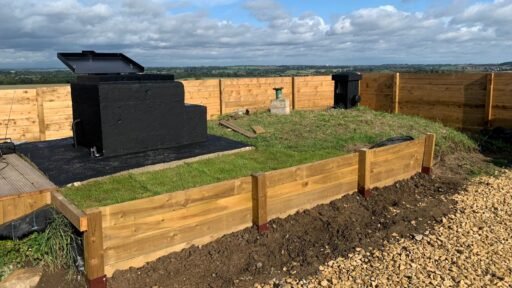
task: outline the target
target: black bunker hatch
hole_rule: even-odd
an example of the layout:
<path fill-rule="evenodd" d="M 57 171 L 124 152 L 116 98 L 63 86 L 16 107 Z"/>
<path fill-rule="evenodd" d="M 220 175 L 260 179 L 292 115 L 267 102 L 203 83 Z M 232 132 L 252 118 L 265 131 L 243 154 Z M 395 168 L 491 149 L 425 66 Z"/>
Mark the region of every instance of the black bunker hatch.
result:
<path fill-rule="evenodd" d="M 359 93 L 359 82 L 362 78 L 361 74 L 353 72 L 345 72 L 332 75 L 332 80 L 336 81 L 335 82 L 334 95 L 334 108 L 340 108 L 349 109 L 357 106 L 361 100 Z"/>
<path fill-rule="evenodd" d="M 97 53 L 93 51 L 84 51 L 80 53 L 57 53 L 58 58 L 78 77 L 71 84 L 71 88 L 73 119 L 73 134 L 75 146 L 79 145 L 88 148 L 93 156 L 115 156 L 200 142 L 207 140 L 206 112 L 206 106 L 184 104 L 184 85 L 180 82 L 174 81 L 174 74 L 143 74 L 145 68 L 121 53 Z"/>

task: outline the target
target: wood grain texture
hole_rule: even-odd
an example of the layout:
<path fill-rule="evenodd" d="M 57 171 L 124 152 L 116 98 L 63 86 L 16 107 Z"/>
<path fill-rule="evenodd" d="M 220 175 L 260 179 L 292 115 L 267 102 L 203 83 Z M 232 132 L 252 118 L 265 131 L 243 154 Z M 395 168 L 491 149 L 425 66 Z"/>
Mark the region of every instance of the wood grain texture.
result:
<path fill-rule="evenodd" d="M 382 147 L 369 150 L 367 153 L 371 153 L 369 167 L 369 179 L 364 180 L 369 182 L 369 188 L 381 187 L 389 185 L 397 181 L 408 178 L 417 173 L 421 172 L 424 157 L 425 137 L 419 139 L 389 146 Z"/>
<path fill-rule="evenodd" d="M 334 81 L 332 81 L 331 76 L 297 76 L 294 81 L 295 97 L 295 109 L 302 110 L 314 110 L 325 109 L 334 106 Z"/>
<path fill-rule="evenodd" d="M 401 73 L 395 81 L 394 73 L 365 73 L 360 83 L 361 104 L 377 111 L 393 112 L 398 110 L 404 114 L 418 116 L 441 122 L 452 127 L 473 129 L 486 127 L 490 123 L 495 126 L 512 127 L 512 93 L 512 75 L 508 73 L 495 73 L 492 87 L 488 85 L 487 73 L 455 73 L 447 74 Z M 274 87 L 284 87 L 284 96 L 290 99 L 291 108 L 302 110 L 316 110 L 329 108 L 333 106 L 334 84 L 330 76 L 300 76 L 294 77 L 241 78 L 231 79 L 191 80 L 182 81 L 185 88 L 185 102 L 207 106 L 207 119 L 213 119 L 223 114 L 248 109 L 252 111 L 266 110 L 275 96 Z M 8 136 L 18 141 L 36 141 L 42 139 L 56 139 L 71 136 L 72 109 L 69 86 L 58 85 L 52 86 L 44 85 L 25 88 L 12 87 L 8 89 L 0 89 L 0 132 L 9 125 Z M 399 101 L 393 100 L 399 94 Z"/>
<path fill-rule="evenodd" d="M 20 194 L 41 191 L 48 191 L 57 189 L 57 187 L 50 181 L 36 168 L 24 160 L 19 156 L 15 154 L 4 155 L 5 163 L 0 165 L 7 165 L 4 169 L 0 170 L 0 177 L 2 185 L 0 185 L 0 197 L 11 196 L 15 196 Z"/>
<path fill-rule="evenodd" d="M 464 74 L 460 73 L 446 74 L 428 74 L 402 73 L 400 76 L 400 112 L 404 114 L 421 116 L 425 118 L 442 122 L 448 126 L 466 128 L 475 128 L 484 127 L 485 123 L 485 109 L 487 94 L 487 74 L 483 73 L 470 73 Z"/>
<path fill-rule="evenodd" d="M 435 134 L 429 133 L 425 136 L 424 153 L 422 163 L 422 169 L 426 171 L 430 174 L 433 167 L 434 162 L 435 144 L 436 138 Z"/>
<path fill-rule="evenodd" d="M 105 261 L 108 273 L 114 272 L 115 267 L 123 267 L 129 263 L 133 266 L 140 266 L 165 252 L 172 251 L 178 251 L 192 245 L 202 245 L 206 239 L 212 240 L 227 233 L 251 226 L 252 222 L 252 184 L 251 177 L 237 179 L 153 197 L 105 207 L 99 209 L 103 215 L 103 245 L 105 252 Z"/>
<path fill-rule="evenodd" d="M 44 99 L 43 104 L 43 110 L 45 129 L 45 138 L 48 140 L 63 138 L 72 136 L 72 131 L 71 127 L 72 121 L 72 114 L 71 91 L 69 86 L 65 87 L 42 87 L 37 89 L 37 94 Z"/>
<path fill-rule="evenodd" d="M 86 276 L 88 280 L 93 280 L 101 277 L 105 275 L 105 268 L 103 244 L 103 240 L 102 217 L 101 211 L 98 210 L 87 213 L 87 230 L 84 234 L 84 254 L 85 262 Z"/>
<path fill-rule="evenodd" d="M 228 233 L 234 227 L 249 227 L 252 223 L 251 193 L 244 194 L 225 198 L 168 213 L 162 214 L 158 217 L 140 218 L 136 223 L 105 228 L 105 260 L 108 265 L 113 263 L 127 260 L 174 246 L 186 247 L 196 244 L 195 240 L 219 233 Z"/>
<path fill-rule="evenodd" d="M 248 109 L 252 111 L 265 110 L 269 109 L 270 104 L 273 99 L 275 99 L 275 91 L 272 89 L 278 87 L 283 87 L 283 97 L 288 98 L 291 104 L 293 90 L 292 87 L 292 77 L 268 77 L 266 78 L 232 78 L 222 79 L 222 90 L 223 112 L 224 114 Z"/>
<path fill-rule="evenodd" d="M 14 89 L 10 90 L 0 90 L 0 134 L 2 139 L 5 135 L 7 130 L 7 137 L 19 141 L 36 141 L 40 139 L 39 130 L 39 121 L 37 113 L 38 109 L 36 93 L 36 89 Z"/>
<path fill-rule="evenodd" d="M 358 190 L 364 194 L 364 192 L 370 189 L 370 177 L 371 171 L 370 173 L 373 151 L 366 149 L 361 149 L 358 153 Z"/>
<path fill-rule="evenodd" d="M 316 162 L 284 169 L 277 170 L 266 173 L 268 218 L 271 219 L 278 217 L 284 217 L 294 213 L 299 210 L 308 209 L 317 205 L 327 203 L 348 193 L 355 192 L 357 183 L 357 155 L 351 154 Z"/>
<path fill-rule="evenodd" d="M 202 204 L 209 201 L 216 200 L 245 193 L 252 193 L 252 186 L 251 177 L 237 178 L 239 179 L 230 180 L 180 191 L 168 193 L 152 197 L 140 199 L 98 208 L 102 211 L 103 219 L 103 223 L 105 227 L 117 225 L 121 223 L 132 222 L 139 218 L 145 217 L 149 217 L 163 213 L 191 207 Z"/>
<path fill-rule="evenodd" d="M 207 119 L 214 119 L 222 114 L 221 107 L 221 99 L 220 81 L 222 80 L 216 79 L 212 79 L 210 80 L 189 80 L 179 81 L 183 83 L 185 91 L 185 101 L 186 103 L 202 105 L 207 107 Z"/>
<path fill-rule="evenodd" d="M 82 232 L 86 231 L 88 227 L 87 224 L 87 215 L 81 210 L 64 197 L 63 195 L 55 191 L 51 193 L 51 201 L 52 205 L 70 221 L 78 230 Z"/>
<path fill-rule="evenodd" d="M 256 173 L 252 175 L 252 206 L 253 210 L 252 214 L 253 216 L 252 218 L 253 224 L 258 226 L 266 224 L 268 222 L 267 209 L 267 185 L 264 173 Z"/>
<path fill-rule="evenodd" d="M 494 79 L 493 94 L 493 102 L 491 115 L 492 121 L 492 126 L 495 127 L 501 126 L 504 127 L 512 128 L 512 73 L 495 73 Z"/>
<path fill-rule="evenodd" d="M 298 95 L 296 81 L 295 77 L 292 77 L 292 96 L 291 103 L 292 107 L 290 108 L 293 110 L 297 109 L 296 101 L 297 93 Z"/>
<path fill-rule="evenodd" d="M 400 75 L 399 73 L 395 73 L 394 77 L 393 90 L 393 97 L 392 112 L 396 114 L 397 113 L 399 113 L 399 105 L 400 85 Z"/>
<path fill-rule="evenodd" d="M 37 109 L 38 116 L 39 132 L 40 136 L 40 140 L 42 141 L 46 140 L 46 127 L 44 113 L 44 95 L 38 91 L 36 91 L 37 105 L 38 111 Z"/>
<path fill-rule="evenodd" d="M 0 225 L 6 223 L 33 212 L 51 203 L 50 194 L 51 191 L 47 190 L 33 192 L 16 195 L 5 196 L 0 198 Z M 0 179 L 0 185 L 2 185 L 2 181 Z"/>
<path fill-rule="evenodd" d="M 364 73 L 361 81 L 360 82 L 361 105 L 365 106 L 377 111 L 392 112 L 393 110 L 392 103 L 393 105 L 394 74 L 390 73 Z"/>
<path fill-rule="evenodd" d="M 248 131 L 242 128 L 234 123 L 230 121 L 224 120 L 222 120 L 218 122 L 220 125 L 230 129 L 236 132 L 249 138 L 254 138 L 258 136 L 254 133 L 250 131 Z"/>
<path fill-rule="evenodd" d="M 122 270 L 127 269 L 131 267 L 139 267 L 143 264 L 140 263 L 146 263 L 154 260 L 174 252 L 178 252 L 186 248 L 190 247 L 191 243 L 197 246 L 201 246 L 208 243 L 213 241 L 227 234 L 241 230 L 248 227 L 246 223 L 239 226 L 234 226 L 222 231 L 218 233 L 213 232 L 207 236 L 200 238 L 196 238 L 190 242 L 185 242 L 182 244 L 168 247 L 152 252 L 146 253 L 136 257 L 121 261 L 105 265 L 105 271 L 106 275 L 110 277 L 117 270 Z"/>
<path fill-rule="evenodd" d="M 195 245 L 202 245 L 223 235 L 251 226 L 253 223 L 259 225 L 277 217 L 285 217 L 298 211 L 311 208 L 317 205 L 327 203 L 357 190 L 358 180 L 359 155 L 355 153 L 297 166 L 258 174 L 247 177 L 119 204 L 88 210 L 86 214 L 99 213 L 102 219 L 102 246 L 106 274 L 111 275 L 117 269 L 124 269 L 132 266 L 137 267 L 164 255 Z M 425 138 L 414 141 L 365 151 L 370 155 L 363 161 L 371 163 L 365 171 L 367 176 L 363 177 L 370 187 L 386 185 L 413 175 L 419 171 L 425 154 L 424 150 Z"/>

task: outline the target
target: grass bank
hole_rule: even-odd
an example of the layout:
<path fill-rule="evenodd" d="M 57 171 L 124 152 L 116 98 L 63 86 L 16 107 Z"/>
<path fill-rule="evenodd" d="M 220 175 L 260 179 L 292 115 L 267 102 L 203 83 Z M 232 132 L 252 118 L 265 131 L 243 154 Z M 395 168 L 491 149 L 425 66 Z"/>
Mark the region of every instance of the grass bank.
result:
<path fill-rule="evenodd" d="M 266 133 L 250 139 L 219 126 L 216 121 L 210 121 L 208 125 L 209 133 L 244 142 L 254 146 L 256 150 L 196 162 L 164 170 L 110 177 L 106 179 L 92 182 L 76 187 L 64 188 L 62 193 L 81 208 L 98 207 L 147 197 L 249 175 L 254 172 L 274 170 L 346 154 L 393 136 L 408 135 L 416 137 L 432 131 L 437 135 L 438 154 L 452 153 L 449 151 L 477 151 L 477 144 L 467 136 L 455 130 L 422 118 L 378 112 L 365 108 L 359 108 L 350 110 L 306 111 L 294 111 L 289 116 L 278 116 L 267 113 L 259 113 L 233 120 L 240 126 L 249 129 L 251 125 L 259 125 L 265 129 Z"/>

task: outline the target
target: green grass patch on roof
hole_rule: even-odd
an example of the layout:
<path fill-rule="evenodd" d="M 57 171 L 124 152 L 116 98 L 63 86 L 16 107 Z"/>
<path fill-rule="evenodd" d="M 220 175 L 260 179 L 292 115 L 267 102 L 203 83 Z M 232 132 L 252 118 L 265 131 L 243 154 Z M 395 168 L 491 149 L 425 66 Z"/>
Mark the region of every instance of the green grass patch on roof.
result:
<path fill-rule="evenodd" d="M 290 115 L 280 116 L 267 113 L 258 113 L 232 121 L 248 130 L 252 124 L 262 126 L 267 132 L 250 139 L 220 126 L 217 121 L 208 121 L 208 133 L 247 143 L 254 146 L 255 150 L 204 160 L 158 171 L 127 174 L 90 182 L 77 187 L 69 187 L 62 189 L 65 196 L 83 209 L 108 205 L 157 195 L 250 175 L 254 172 L 263 172 L 311 162 L 349 153 L 378 142 L 392 136 L 407 135 L 417 137 L 430 132 L 435 133 L 437 137 L 437 153 L 448 153 L 452 151 L 475 151 L 478 147 L 468 136 L 455 130 L 434 122 L 417 117 L 376 112 L 366 108 L 358 108 L 349 110 L 305 111 L 293 111 Z"/>

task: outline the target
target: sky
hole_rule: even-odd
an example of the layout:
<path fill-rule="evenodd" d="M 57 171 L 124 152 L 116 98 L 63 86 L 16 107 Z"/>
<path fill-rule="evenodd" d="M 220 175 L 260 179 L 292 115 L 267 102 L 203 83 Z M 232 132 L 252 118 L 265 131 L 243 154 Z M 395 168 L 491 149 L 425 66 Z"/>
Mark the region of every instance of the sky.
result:
<path fill-rule="evenodd" d="M 0 0 L 0 68 L 65 68 L 56 57 L 56 52 L 78 52 L 82 50 L 95 50 L 99 52 L 122 52 L 145 66 L 276 65 L 331 65 L 473 63 L 498 63 L 512 60 L 512 0 L 443 0 L 424 1 L 420 0 L 359 1 L 337 0 L 111 0 L 104 1 L 87 0 Z"/>

